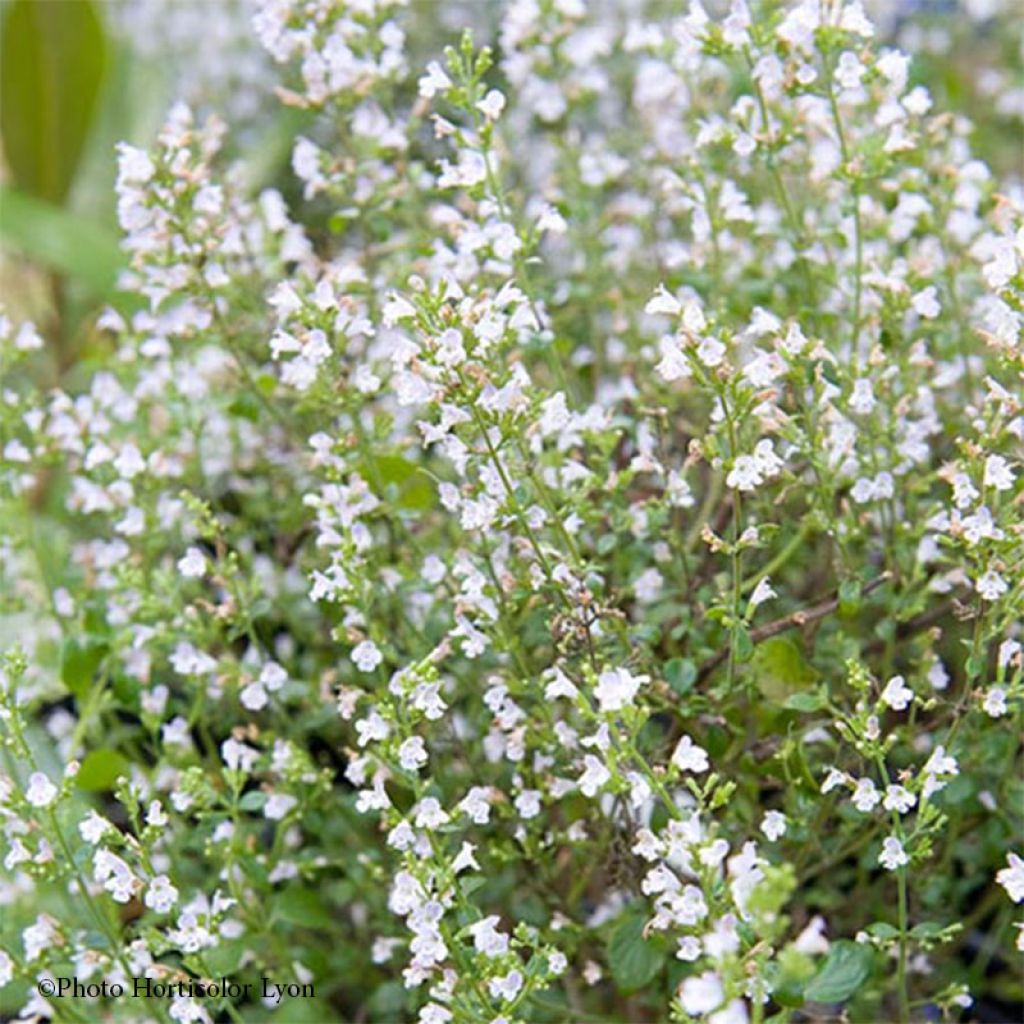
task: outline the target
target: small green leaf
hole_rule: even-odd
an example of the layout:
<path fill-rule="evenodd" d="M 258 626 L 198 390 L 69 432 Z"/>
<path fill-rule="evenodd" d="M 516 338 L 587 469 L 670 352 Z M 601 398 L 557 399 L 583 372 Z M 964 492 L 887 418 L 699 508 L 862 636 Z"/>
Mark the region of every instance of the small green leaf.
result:
<path fill-rule="evenodd" d="M 786 709 L 809 713 L 821 710 L 826 704 L 826 697 L 818 691 L 809 691 L 802 693 L 798 693 L 788 697 L 784 703 Z"/>
<path fill-rule="evenodd" d="M 809 1001 L 823 1003 L 840 1003 L 852 996 L 870 976 L 873 958 L 870 947 L 847 940 L 839 940 L 833 944 L 827 957 L 815 976 L 807 984 L 804 991 L 805 998 Z"/>
<path fill-rule="evenodd" d="M 64 642 L 61 654 L 61 678 L 69 690 L 80 700 L 88 693 L 98 668 L 108 652 L 109 648 L 106 642 L 92 637 L 69 637 Z"/>
<path fill-rule="evenodd" d="M 612 934 L 608 944 L 608 959 L 615 981 L 623 991 L 635 991 L 648 985 L 661 969 L 665 956 L 664 951 L 642 937 L 646 918 L 639 914 L 632 914 L 623 921 Z"/>
<path fill-rule="evenodd" d="M 36 196 L 58 204 L 63 201 L 72 182 L 94 118 L 107 60 L 107 40 L 96 5 L 90 0 L 77 0 L 73 3 L 48 3 L 35 0 L 13 0 L 6 13 L 0 45 L 0 126 L 5 160 L 17 185 Z"/>
<path fill-rule="evenodd" d="M 759 689 L 766 698 L 781 702 L 796 692 L 804 689 L 815 681 L 817 674 L 805 660 L 800 648 L 794 640 L 785 636 L 778 636 L 767 639 L 758 645 L 750 661 L 750 669 L 754 674 Z"/>
<path fill-rule="evenodd" d="M 262 809 L 266 802 L 267 798 L 265 793 L 259 790 L 253 790 L 244 794 L 239 801 L 239 809 L 245 811 L 258 811 Z"/>
<path fill-rule="evenodd" d="M 679 658 L 673 658 L 665 666 L 665 677 L 673 691 L 679 695 L 683 695 L 691 690 L 697 678 L 697 668 L 693 661 Z"/>
<path fill-rule="evenodd" d="M 112 789 L 118 778 L 129 773 L 130 765 L 126 758 L 115 750 L 105 748 L 92 751 L 86 755 L 75 778 L 75 785 L 83 791 L 94 792 Z"/>

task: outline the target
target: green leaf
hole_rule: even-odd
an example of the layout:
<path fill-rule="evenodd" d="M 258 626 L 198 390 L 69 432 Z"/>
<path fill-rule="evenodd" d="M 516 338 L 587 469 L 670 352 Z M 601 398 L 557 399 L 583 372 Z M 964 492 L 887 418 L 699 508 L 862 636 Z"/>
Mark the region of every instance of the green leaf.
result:
<path fill-rule="evenodd" d="M 635 991 L 648 985 L 662 967 L 664 959 L 664 951 L 643 938 L 645 916 L 633 913 L 623 921 L 612 934 L 608 944 L 608 958 L 615 981 L 624 992 Z"/>
<path fill-rule="evenodd" d="M 802 693 L 798 693 L 788 697 L 784 703 L 786 709 L 804 712 L 812 712 L 820 710 L 826 705 L 826 699 L 824 695 L 816 690 Z"/>
<path fill-rule="evenodd" d="M 392 484 L 395 488 L 398 508 L 413 510 L 427 509 L 433 504 L 434 490 L 429 478 L 419 470 L 417 464 L 400 455 L 386 454 L 376 456 L 372 461 L 365 464 L 362 469 L 363 474 L 370 482 L 378 478 L 387 486 Z"/>
<path fill-rule="evenodd" d="M 58 206 L 7 186 L 0 186 L 0 237 L 7 245 L 33 260 L 70 277 L 103 297 L 114 291 L 118 273 L 125 262 L 115 234 Z"/>
<path fill-rule="evenodd" d="M 94 792 L 112 789 L 118 777 L 129 774 L 130 766 L 126 758 L 116 750 L 104 748 L 92 751 L 86 755 L 75 778 L 75 785 L 83 791 Z"/>
<path fill-rule="evenodd" d="M 235 973 L 240 967 L 242 958 L 246 950 L 245 944 L 240 941 L 221 941 L 214 947 L 204 950 L 203 955 L 204 966 L 208 967 L 214 976 L 229 976 Z"/>
<path fill-rule="evenodd" d="M 92 637 L 69 637 L 64 642 L 61 654 L 61 678 L 69 690 L 80 700 L 86 695 L 91 687 L 96 671 L 108 652 L 109 648 L 106 642 Z"/>
<path fill-rule="evenodd" d="M 267 797 L 265 793 L 259 790 L 253 790 L 244 794 L 240 799 L 238 805 L 240 810 L 245 811 L 258 811 L 262 809 L 266 802 Z"/>
<path fill-rule="evenodd" d="M 6 13 L 0 45 L 0 130 L 5 158 L 16 184 L 34 195 L 55 203 L 62 203 L 72 182 L 94 118 L 107 61 L 107 39 L 95 4 L 90 0 L 77 0 L 73 3 L 52 3 L 35 0 L 13 0 Z"/>
<path fill-rule="evenodd" d="M 697 667 L 693 661 L 679 658 L 673 658 L 665 666 L 665 677 L 673 691 L 679 695 L 683 695 L 691 690 L 697 678 Z"/>
<path fill-rule="evenodd" d="M 762 695 L 771 700 L 781 702 L 794 693 L 804 689 L 816 680 L 817 674 L 805 660 L 800 648 L 793 639 L 782 635 L 767 639 L 758 645 L 750 661 L 750 666 Z"/>
<path fill-rule="evenodd" d="M 839 1003 L 846 1000 L 857 991 L 870 975 L 872 964 L 872 953 L 870 947 L 847 940 L 839 940 L 833 944 L 825 961 L 817 973 L 807 984 L 804 991 L 805 998 L 809 1001 L 823 1003 Z"/>
<path fill-rule="evenodd" d="M 293 887 L 285 890 L 276 897 L 273 907 L 273 915 L 276 919 L 300 926 L 316 928 L 324 928 L 330 926 L 332 918 L 323 904 L 320 894 L 309 888 Z"/>

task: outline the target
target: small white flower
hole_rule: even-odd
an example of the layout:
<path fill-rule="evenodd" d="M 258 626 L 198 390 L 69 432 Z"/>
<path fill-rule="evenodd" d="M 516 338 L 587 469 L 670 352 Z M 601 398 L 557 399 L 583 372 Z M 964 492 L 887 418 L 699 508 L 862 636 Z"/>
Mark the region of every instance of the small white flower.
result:
<path fill-rule="evenodd" d="M 611 773 L 600 759 L 593 755 L 589 754 L 584 757 L 584 771 L 579 780 L 580 789 L 587 797 L 592 797 L 611 779 Z"/>
<path fill-rule="evenodd" d="M 890 836 L 883 841 L 882 850 L 879 855 L 879 863 L 887 869 L 893 871 L 909 863 L 909 859 L 900 840 L 895 837 Z"/>
<path fill-rule="evenodd" d="M 595 696 L 603 713 L 618 711 L 632 704 L 641 685 L 649 681 L 649 675 L 633 676 L 627 669 L 613 669 L 602 672 L 594 691 Z"/>
<path fill-rule="evenodd" d="M 897 675 L 890 679 L 883 690 L 881 696 L 881 701 L 893 710 L 900 711 L 905 710 L 913 700 L 914 692 L 906 685 L 903 676 Z"/>
<path fill-rule="evenodd" d="M 724 999 L 724 991 L 720 978 L 716 973 L 709 971 L 697 976 L 691 976 L 684 981 L 679 990 L 680 1001 L 686 1013 L 694 1017 L 702 1017 L 719 1007 Z"/>
<path fill-rule="evenodd" d="M 749 599 L 749 604 L 751 611 L 766 601 L 778 596 L 771 586 L 769 577 L 763 577 L 757 584 Z"/>
<path fill-rule="evenodd" d="M 421 97 L 431 99 L 437 94 L 446 92 L 452 85 L 452 81 L 437 61 L 431 61 L 427 66 L 426 72 L 418 81 L 418 92 Z"/>
<path fill-rule="evenodd" d="M 482 919 L 466 929 L 473 938 L 476 951 L 493 958 L 504 955 L 509 950 L 509 936 L 497 929 L 500 918 L 495 914 Z"/>
<path fill-rule="evenodd" d="M 870 813 L 882 798 L 871 778 L 862 778 L 857 781 L 853 795 L 851 799 L 857 809 L 863 813 Z"/>
<path fill-rule="evenodd" d="M 112 827 L 109 821 L 100 815 L 93 809 L 88 814 L 79 824 L 79 831 L 83 839 L 95 846 L 99 841 Z"/>
<path fill-rule="evenodd" d="M 1006 695 L 1005 690 L 999 687 L 993 687 L 986 691 L 983 701 L 983 709 L 991 718 L 999 718 L 1007 713 Z"/>
<path fill-rule="evenodd" d="M 1008 591 L 1008 585 L 1005 579 L 998 573 L 990 569 L 977 580 L 975 586 L 976 591 L 987 601 L 996 601 Z"/>
<path fill-rule="evenodd" d="M 297 798 L 289 794 L 274 793 L 267 799 L 264 809 L 264 816 L 270 820 L 282 820 L 298 803 Z"/>
<path fill-rule="evenodd" d="M 494 998 L 509 1002 L 515 999 L 523 984 L 523 974 L 518 970 L 513 970 L 506 975 L 491 979 L 489 986 L 489 991 Z"/>
<path fill-rule="evenodd" d="M 1005 491 L 1011 489 L 1014 483 L 1014 473 L 1006 459 L 998 455 L 989 455 L 986 459 L 984 473 L 984 486 L 994 488 L 999 491 Z"/>
<path fill-rule="evenodd" d="M 52 804 L 58 794 L 58 789 L 43 772 L 35 772 L 30 775 L 28 786 L 25 793 L 26 798 L 32 806 L 43 808 Z"/>
<path fill-rule="evenodd" d="M 417 735 L 404 741 L 399 748 L 398 755 L 401 766 L 405 771 L 414 772 L 427 763 L 428 757 L 423 739 Z"/>
<path fill-rule="evenodd" d="M 706 750 L 694 743 L 689 735 L 684 735 L 678 743 L 672 757 L 672 764 L 680 770 L 693 772 L 698 774 L 707 771 L 709 767 L 709 760 Z"/>
<path fill-rule="evenodd" d="M 912 307 L 919 315 L 926 319 L 935 319 L 940 313 L 942 308 L 937 298 L 937 290 L 935 286 L 929 286 L 912 297 Z"/>
<path fill-rule="evenodd" d="M 383 660 L 383 656 L 374 642 L 369 640 L 364 640 L 355 647 L 351 653 L 352 662 L 363 672 L 372 672 Z"/>
<path fill-rule="evenodd" d="M 886 789 L 883 805 L 886 810 L 894 810 L 901 814 L 907 813 L 916 803 L 916 796 L 901 785 L 895 784 L 889 784 Z"/>
<path fill-rule="evenodd" d="M 781 837 L 785 832 L 787 827 L 787 821 L 785 816 L 781 812 L 774 810 L 769 810 L 765 815 L 761 825 L 762 832 L 767 836 L 770 841 L 774 841 Z"/>
<path fill-rule="evenodd" d="M 1013 903 L 1019 903 L 1024 901 L 1024 859 L 1012 852 L 1007 855 L 1008 866 L 1000 870 L 996 876 L 997 883 L 1005 889 Z"/>
<path fill-rule="evenodd" d="M 207 567 L 207 561 L 199 547 L 191 546 L 187 550 L 185 556 L 178 561 L 177 567 L 182 576 L 189 578 L 200 578 L 205 574 Z"/>
<path fill-rule="evenodd" d="M 245 708 L 252 711 L 258 711 L 265 707 L 269 702 L 269 697 L 262 683 L 257 681 L 249 684 L 243 688 L 239 695 L 240 701 Z"/>
<path fill-rule="evenodd" d="M 476 104 L 477 109 L 481 111 L 488 120 L 493 121 L 499 117 L 506 104 L 505 96 L 498 89 L 491 89 L 487 93 L 484 98 Z"/>
<path fill-rule="evenodd" d="M 665 286 L 661 284 L 654 295 L 647 303 L 644 309 L 645 313 L 653 315 L 661 315 L 678 316 L 682 311 L 682 304 L 666 290 Z"/>
<path fill-rule="evenodd" d="M 168 875 L 158 875 L 151 881 L 144 898 L 145 905 L 160 913 L 166 913 L 170 911 L 178 899 L 178 891 L 170 882 Z"/>

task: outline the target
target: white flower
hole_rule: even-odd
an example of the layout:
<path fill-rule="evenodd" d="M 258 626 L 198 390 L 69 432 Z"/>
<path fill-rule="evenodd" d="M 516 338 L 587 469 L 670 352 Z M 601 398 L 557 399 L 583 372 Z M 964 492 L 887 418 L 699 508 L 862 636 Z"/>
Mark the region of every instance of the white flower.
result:
<path fill-rule="evenodd" d="M 240 693 L 239 696 L 240 701 L 245 708 L 252 711 L 259 711 L 269 703 L 269 697 L 263 685 L 259 681 L 248 684 Z"/>
<path fill-rule="evenodd" d="M 434 830 L 446 824 L 450 819 L 441 806 L 439 801 L 433 797 L 424 797 L 416 807 L 414 822 L 416 827 Z"/>
<path fill-rule="evenodd" d="M 887 869 L 894 871 L 910 862 L 902 844 L 898 838 L 890 836 L 883 841 L 882 849 L 879 855 L 879 863 Z"/>
<path fill-rule="evenodd" d="M 787 826 L 787 821 L 785 816 L 781 812 L 774 810 L 769 810 L 765 815 L 761 825 L 761 829 L 770 841 L 775 841 L 785 833 Z"/>
<path fill-rule="evenodd" d="M 494 998 L 510 1002 L 515 999 L 523 984 L 523 974 L 518 970 L 513 970 L 506 975 L 491 979 L 489 986 L 489 991 Z"/>
<path fill-rule="evenodd" d="M 984 486 L 994 488 L 999 491 L 1006 491 L 1013 487 L 1015 476 L 1006 459 L 998 455 L 990 455 L 986 458 L 984 472 Z"/>
<path fill-rule="evenodd" d="M 770 599 L 777 597 L 777 594 L 771 586 L 769 577 L 763 577 L 757 584 L 749 599 L 750 610 L 756 609 L 761 604 Z"/>
<path fill-rule="evenodd" d="M 883 690 L 881 696 L 881 701 L 893 710 L 901 711 L 906 709 L 912 701 L 914 696 L 913 691 L 907 686 L 902 676 L 898 675 L 890 679 Z"/>
<path fill-rule="evenodd" d="M 14 973 L 14 963 L 11 957 L 4 951 L 0 950 L 0 988 L 5 987 L 13 979 Z"/>
<path fill-rule="evenodd" d="M 709 759 L 706 751 L 701 747 L 695 744 L 688 735 L 684 735 L 678 743 L 672 757 L 672 764 L 680 770 L 701 773 L 707 771 L 709 767 Z"/>
<path fill-rule="evenodd" d="M 144 184 L 150 180 L 155 172 L 155 167 L 149 157 L 144 151 L 121 141 L 117 146 L 118 158 L 118 187 L 122 188 L 125 184 Z"/>
<path fill-rule="evenodd" d="M 1024 901 L 1024 859 L 1010 851 L 1007 856 L 1008 867 L 1001 869 L 996 876 L 997 883 L 1005 889 L 1013 903 L 1019 903 Z"/>
<path fill-rule="evenodd" d="M 167 875 L 158 875 L 151 881 L 144 898 L 145 905 L 160 913 L 168 913 L 178 900 L 178 891 L 170 882 Z"/>
<path fill-rule="evenodd" d="M 645 313 L 653 315 L 660 315 L 678 316 L 682 311 L 682 304 L 666 290 L 665 286 L 661 283 L 653 296 L 647 303 L 644 309 Z"/>
<path fill-rule="evenodd" d="M 633 676 L 627 669 L 612 669 L 601 672 L 594 694 L 603 713 L 618 711 L 632 704 L 641 685 L 649 681 L 649 675 Z"/>
<path fill-rule="evenodd" d="M 428 757 L 423 739 L 417 735 L 409 738 L 402 743 L 398 751 L 399 762 L 405 771 L 414 772 L 427 763 Z"/>
<path fill-rule="evenodd" d="M 264 809 L 264 816 L 270 820 L 282 820 L 298 803 L 297 798 L 289 794 L 274 793 L 267 799 Z"/>
<path fill-rule="evenodd" d="M 941 311 L 941 306 L 937 298 L 937 290 L 935 286 L 929 286 L 911 298 L 913 309 L 921 316 L 926 319 L 935 319 Z"/>
<path fill-rule="evenodd" d="M 983 701 L 983 709 L 991 718 L 999 718 L 1007 713 L 1006 693 L 1001 687 L 992 687 L 985 693 Z"/>
<path fill-rule="evenodd" d="M 476 104 L 477 109 L 481 111 L 487 119 L 492 121 L 498 119 L 506 104 L 506 100 L 504 95 L 497 89 L 492 89 L 487 92 L 484 98 Z"/>
<path fill-rule="evenodd" d="M 584 756 L 584 771 L 579 781 L 580 788 L 584 795 L 592 797 L 610 780 L 611 774 L 603 762 L 594 755 L 589 754 Z"/>
<path fill-rule="evenodd" d="M 869 813 L 879 802 L 882 798 L 871 778 L 862 778 L 857 781 L 853 795 L 851 799 L 857 809 L 863 813 Z"/>
<path fill-rule="evenodd" d="M 94 810 L 90 810 L 88 814 L 79 824 L 79 831 L 83 839 L 95 846 L 99 841 L 112 827 L 109 821 Z"/>
<path fill-rule="evenodd" d="M 355 647 L 351 653 L 352 660 L 359 669 L 364 672 L 372 672 L 383 660 L 383 656 L 374 642 L 369 640 L 364 640 Z"/>
<path fill-rule="evenodd" d="M 699 1017 L 709 1013 L 721 1005 L 724 999 L 724 990 L 719 976 L 713 972 L 709 971 L 700 975 L 687 978 L 682 984 L 679 991 L 680 1000 L 685 1011 L 692 1016 Z"/>
<path fill-rule="evenodd" d="M 58 791 L 57 787 L 52 783 L 46 775 L 41 772 L 35 772 L 30 775 L 28 786 L 25 793 L 25 797 L 32 806 L 41 808 L 49 806 L 56 798 Z"/>
<path fill-rule="evenodd" d="M 493 958 L 504 955 L 509 950 L 509 938 L 507 934 L 497 930 L 496 926 L 501 919 L 496 915 L 492 915 L 482 919 L 466 929 L 473 938 L 476 951 Z"/>
<path fill-rule="evenodd" d="M 205 574 L 207 567 L 207 561 L 199 547 L 191 546 L 187 550 L 185 556 L 178 561 L 177 567 L 182 576 L 189 578 L 200 578 Z"/>
<path fill-rule="evenodd" d="M 901 814 L 907 813 L 916 803 L 916 796 L 901 785 L 889 784 L 886 789 L 883 805 L 886 810 L 895 810 Z"/>
<path fill-rule="evenodd" d="M 1005 579 L 998 573 L 990 569 L 977 580 L 975 586 L 976 591 L 987 601 L 996 601 L 1008 591 L 1008 585 Z"/>
<path fill-rule="evenodd" d="M 418 92 L 420 96 L 429 99 L 433 98 L 438 92 L 443 93 L 452 87 L 452 81 L 437 61 L 431 61 L 427 66 L 426 72 L 418 81 Z"/>

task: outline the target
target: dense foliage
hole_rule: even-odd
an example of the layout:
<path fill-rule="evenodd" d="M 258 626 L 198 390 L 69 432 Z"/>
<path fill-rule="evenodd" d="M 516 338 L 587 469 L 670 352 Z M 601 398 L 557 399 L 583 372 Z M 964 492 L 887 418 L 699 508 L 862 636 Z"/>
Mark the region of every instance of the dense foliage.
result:
<path fill-rule="evenodd" d="M 1020 1007 L 1024 676 L 1023 194 L 972 154 L 971 122 L 939 104 L 920 63 L 882 41 L 857 0 L 737 3 L 727 10 L 621 3 L 594 15 L 581 0 L 515 0 L 505 6 L 493 52 L 468 34 L 421 61 L 407 46 L 409 10 L 395 0 L 270 0 L 253 9 L 252 28 L 280 75 L 279 101 L 301 113 L 287 183 L 254 190 L 246 143 L 234 161 L 223 122 L 177 103 L 151 147 L 118 149 L 117 211 L 131 265 L 99 323 L 107 350 L 76 387 L 35 388 L 32 367 L 46 331 L 5 318 L 0 333 L 3 628 L 3 1006 L 30 1019 L 508 1022 L 709 1020 L 712 1024 L 809 1020 L 1011 1019 Z M 48 999 L 36 987 L 47 978 L 275 981 L 315 989 L 307 998 Z"/>

